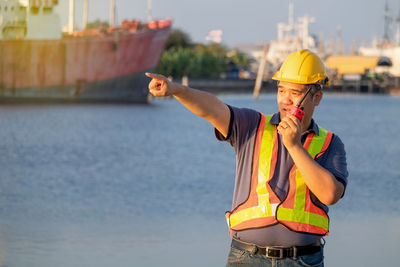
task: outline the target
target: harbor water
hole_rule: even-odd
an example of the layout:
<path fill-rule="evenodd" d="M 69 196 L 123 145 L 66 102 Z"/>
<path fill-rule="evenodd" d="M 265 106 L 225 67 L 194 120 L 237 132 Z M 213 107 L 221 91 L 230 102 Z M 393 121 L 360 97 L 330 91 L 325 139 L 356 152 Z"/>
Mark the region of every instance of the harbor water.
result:
<path fill-rule="evenodd" d="M 233 190 L 235 162 L 233 149 L 227 143 L 216 141 L 211 124 L 187 111 L 177 100 L 154 100 L 148 105 L 0 105 L 0 266 L 12 267 L 163 266 L 224 266 L 230 242 L 223 212 L 230 209 Z M 400 132 L 400 97 L 384 95 L 350 95 L 326 94 L 314 117 L 320 125 L 338 134 L 345 144 L 348 158 L 349 182 L 344 198 L 330 209 L 331 226 L 330 235 L 326 237 L 325 266 L 395 266 L 400 245 L 400 164 L 400 142 L 398 136 Z M 225 103 L 240 107 L 250 107 L 265 113 L 277 112 L 276 94 L 265 94 L 255 101 L 250 94 L 219 96 Z"/>

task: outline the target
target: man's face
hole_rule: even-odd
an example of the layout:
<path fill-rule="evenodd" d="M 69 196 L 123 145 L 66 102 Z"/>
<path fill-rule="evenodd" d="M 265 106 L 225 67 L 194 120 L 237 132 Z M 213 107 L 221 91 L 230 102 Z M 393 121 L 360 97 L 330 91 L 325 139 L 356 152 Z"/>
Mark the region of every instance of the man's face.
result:
<path fill-rule="evenodd" d="M 300 84 L 280 81 L 278 85 L 277 100 L 278 105 L 281 116 L 281 119 L 285 117 L 293 106 L 296 106 L 308 89 L 310 85 L 306 85 Z M 322 97 L 322 92 L 323 91 L 319 90 L 315 93 L 313 88 L 304 100 L 301 105 L 304 109 L 304 117 L 302 122 L 310 123 L 315 106 L 318 105 Z"/>

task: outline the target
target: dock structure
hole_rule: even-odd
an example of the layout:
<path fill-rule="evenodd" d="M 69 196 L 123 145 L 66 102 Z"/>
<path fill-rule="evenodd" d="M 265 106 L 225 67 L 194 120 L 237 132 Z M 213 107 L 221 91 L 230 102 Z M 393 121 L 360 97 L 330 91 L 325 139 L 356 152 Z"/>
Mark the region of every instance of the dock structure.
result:
<path fill-rule="evenodd" d="M 276 93 L 276 82 L 270 79 L 258 81 L 253 79 L 226 79 L 218 78 L 214 79 L 204 78 L 205 79 L 183 77 L 181 83 L 187 86 L 212 93 L 217 94 L 234 93 L 252 93 L 254 98 L 257 99 L 260 93 Z M 396 79 L 381 81 L 371 79 L 369 80 L 335 80 L 331 81 L 331 85 L 324 89 L 325 92 L 340 93 L 371 94 L 387 94 L 400 89 L 400 78 Z M 254 87 L 257 86 L 257 97 L 254 97 Z"/>
<path fill-rule="evenodd" d="M 342 80 L 337 80 L 332 82 L 332 84 L 328 87 L 328 91 L 348 93 L 388 93 L 391 88 L 391 86 L 387 83 L 385 83 L 377 82 L 373 80 L 348 80 L 350 81 Z"/>

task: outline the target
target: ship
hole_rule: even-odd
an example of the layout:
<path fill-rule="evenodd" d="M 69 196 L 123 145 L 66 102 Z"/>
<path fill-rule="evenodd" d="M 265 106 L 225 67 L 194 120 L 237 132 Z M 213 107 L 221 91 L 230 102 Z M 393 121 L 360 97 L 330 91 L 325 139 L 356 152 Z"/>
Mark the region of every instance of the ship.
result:
<path fill-rule="evenodd" d="M 299 50 L 304 49 L 310 50 L 314 52 L 318 52 L 318 42 L 316 37 L 311 34 L 310 35 L 309 26 L 311 23 L 315 22 L 315 18 L 308 15 L 307 14 L 302 17 L 299 17 L 297 23 L 295 22 L 294 13 L 294 6 L 293 1 L 289 3 L 288 23 L 282 22 L 277 24 L 277 34 L 278 32 L 277 40 L 273 40 L 270 42 L 268 50 L 266 55 L 266 59 L 272 66 L 274 70 L 278 70 L 284 59 L 288 57 L 292 53 Z"/>
<path fill-rule="evenodd" d="M 400 14 L 396 17 L 390 14 L 390 9 L 387 1 L 384 10 L 384 29 L 382 38 L 374 38 L 371 46 L 364 45 L 360 46 L 357 53 L 350 55 L 334 55 L 326 59 L 327 67 L 335 70 L 336 74 L 331 76 L 336 77 L 333 81 L 333 86 L 338 83 L 343 87 L 351 87 L 356 88 L 356 91 L 362 92 L 366 91 L 371 92 L 396 94 L 400 94 Z M 393 22 L 396 22 L 397 29 L 393 33 Z"/>
<path fill-rule="evenodd" d="M 58 4 L 58 0 L 0 0 L 0 101 L 56 101 L 79 102 L 121 102 L 146 103 L 148 96 L 147 84 L 149 79 L 143 73 L 152 71 L 157 65 L 169 35 L 171 24 L 171 19 L 149 21 L 145 24 L 135 20 L 125 20 L 118 26 L 113 25 L 114 18 L 110 18 L 110 27 L 75 31 L 74 26 L 74 1 L 70 0 L 70 12 L 68 32 L 62 32 L 59 15 L 55 12 L 55 8 Z M 87 21 L 87 8 L 85 13 Z"/>
<path fill-rule="evenodd" d="M 391 62 L 391 66 L 383 71 L 386 72 L 393 77 L 397 78 L 398 81 L 400 77 L 400 14 L 396 17 L 389 13 L 390 9 L 388 3 L 386 1 L 384 12 L 384 31 L 382 39 L 374 38 L 371 46 L 361 46 L 359 49 L 359 54 L 365 56 L 376 56 L 389 58 Z M 392 32 L 393 22 L 396 22 L 397 26 L 395 33 Z M 374 71 L 381 72 L 379 69 Z M 399 83 L 396 87 L 400 87 Z"/>
<path fill-rule="evenodd" d="M 309 26 L 311 23 L 315 22 L 315 18 L 306 14 L 302 17 L 297 18 L 297 24 L 294 15 L 294 5 L 292 1 L 289 1 L 288 23 L 282 22 L 277 24 L 277 31 L 278 35 L 276 40 L 272 40 L 269 44 L 265 44 L 262 50 L 260 48 L 258 51 L 257 61 L 259 62 L 256 81 L 255 82 L 253 93 L 254 98 L 258 98 L 262 85 L 262 81 L 271 79 L 273 75 L 280 67 L 283 62 L 289 55 L 298 50 L 307 49 L 313 52 L 321 52 L 317 38 L 310 33 Z"/>

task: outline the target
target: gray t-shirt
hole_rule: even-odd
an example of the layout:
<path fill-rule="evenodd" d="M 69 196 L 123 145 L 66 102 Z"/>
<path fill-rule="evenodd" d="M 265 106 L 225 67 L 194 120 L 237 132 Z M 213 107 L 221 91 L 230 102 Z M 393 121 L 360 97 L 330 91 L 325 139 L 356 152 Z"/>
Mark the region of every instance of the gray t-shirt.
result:
<path fill-rule="evenodd" d="M 216 129 L 215 132 L 218 140 L 229 142 L 235 150 L 236 154 L 236 174 L 232 210 L 245 201 L 248 197 L 250 188 L 253 153 L 255 144 L 255 139 L 261 115 L 259 112 L 250 109 L 228 106 L 231 113 L 231 118 L 228 135 L 225 139 Z M 238 231 L 233 231 L 233 236 L 237 239 L 262 246 L 299 246 L 308 245 L 315 242 L 320 239 L 320 236 L 316 235 L 291 231 L 281 224 L 277 224 L 268 227 Z M 319 164 L 330 172 L 346 187 L 348 174 L 346 160 L 346 156 L 343 143 L 337 135 L 334 135 L 330 145 L 326 152 L 316 159 Z M 278 136 L 279 147 L 278 150 L 278 157 L 275 172 L 270 182 L 271 187 L 281 200 L 285 199 L 288 188 L 288 177 L 290 169 L 293 167 L 293 160 Z M 309 130 L 302 134 L 302 143 L 304 143 L 307 134 L 311 132 L 319 133 L 317 124 L 312 120 Z M 322 203 L 311 193 L 312 201 L 328 212 L 328 207 Z M 270 123 L 275 124 L 279 124 L 281 116 L 277 113 L 272 116 Z"/>

